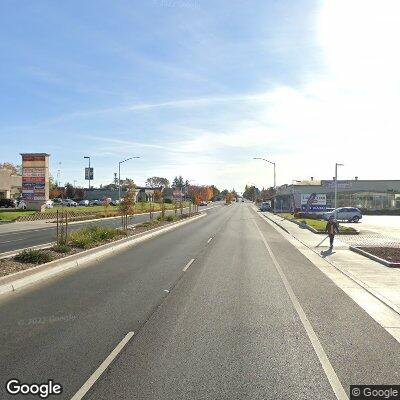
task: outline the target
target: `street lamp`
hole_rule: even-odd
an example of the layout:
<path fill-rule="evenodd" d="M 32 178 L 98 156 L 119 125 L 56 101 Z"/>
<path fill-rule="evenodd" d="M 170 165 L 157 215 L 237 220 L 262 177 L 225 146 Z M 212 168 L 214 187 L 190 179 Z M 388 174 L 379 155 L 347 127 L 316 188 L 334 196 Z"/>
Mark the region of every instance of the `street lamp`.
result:
<path fill-rule="evenodd" d="M 87 159 L 88 159 L 89 165 L 88 173 L 89 187 L 89 191 L 91 187 L 91 171 L 90 156 L 85 156 L 82 158 Z"/>
<path fill-rule="evenodd" d="M 260 160 L 262 160 L 268 163 L 273 165 L 274 167 L 274 212 L 276 209 L 276 203 L 275 199 L 276 195 L 276 163 L 274 162 L 272 162 L 266 159 L 257 157 L 253 157 L 253 159 Z"/>
<path fill-rule="evenodd" d="M 141 157 L 135 156 L 133 157 L 131 157 L 119 162 L 118 174 L 119 192 L 119 202 L 121 202 L 121 174 L 120 176 L 121 170 L 121 164 L 132 159 L 136 159 Z"/>
<path fill-rule="evenodd" d="M 337 193 L 338 189 L 337 176 L 338 166 L 344 166 L 344 164 L 336 163 L 335 164 L 335 192 L 334 196 L 335 212 L 335 216 L 336 218 L 337 201 Z"/>
<path fill-rule="evenodd" d="M 273 165 L 274 167 L 274 190 L 276 187 L 276 163 L 274 162 L 272 162 L 266 159 L 257 157 L 253 157 L 253 159 L 258 160 L 262 160 Z"/>

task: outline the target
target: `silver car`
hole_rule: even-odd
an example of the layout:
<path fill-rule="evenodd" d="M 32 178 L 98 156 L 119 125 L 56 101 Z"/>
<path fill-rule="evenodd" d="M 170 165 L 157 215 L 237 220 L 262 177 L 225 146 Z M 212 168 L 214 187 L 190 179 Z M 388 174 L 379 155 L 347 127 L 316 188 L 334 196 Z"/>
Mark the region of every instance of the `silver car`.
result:
<path fill-rule="evenodd" d="M 351 222 L 358 222 L 362 219 L 362 215 L 361 211 L 357 208 L 351 207 L 342 207 L 333 210 L 329 212 L 324 213 L 323 216 L 324 219 L 328 220 L 331 215 L 332 215 L 338 220 L 346 221 Z"/>

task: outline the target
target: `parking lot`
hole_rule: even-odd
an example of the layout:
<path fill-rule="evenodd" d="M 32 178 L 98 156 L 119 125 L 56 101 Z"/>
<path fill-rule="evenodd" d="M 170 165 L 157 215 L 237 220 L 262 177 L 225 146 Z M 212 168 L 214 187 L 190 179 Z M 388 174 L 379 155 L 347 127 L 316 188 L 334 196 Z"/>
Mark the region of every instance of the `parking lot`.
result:
<path fill-rule="evenodd" d="M 364 215 L 360 223 L 341 223 L 341 225 L 354 227 L 360 231 L 360 235 L 343 238 L 346 243 L 354 245 L 391 246 L 400 246 L 400 216 L 380 216 Z"/>

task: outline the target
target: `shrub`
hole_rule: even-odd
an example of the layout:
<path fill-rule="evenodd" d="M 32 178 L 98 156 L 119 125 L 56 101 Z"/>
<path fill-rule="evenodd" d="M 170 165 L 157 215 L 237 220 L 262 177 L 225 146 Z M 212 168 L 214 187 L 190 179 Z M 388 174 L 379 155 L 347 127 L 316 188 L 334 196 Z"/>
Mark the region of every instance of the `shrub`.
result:
<path fill-rule="evenodd" d="M 80 229 L 71 233 L 69 237 L 69 244 L 77 247 L 86 249 L 98 243 L 113 239 L 117 237 L 125 234 L 124 232 L 115 228 L 98 226 L 94 225 Z"/>
<path fill-rule="evenodd" d="M 69 253 L 71 251 L 71 247 L 66 244 L 58 244 L 60 245 L 53 246 L 52 249 L 54 251 L 60 253 Z"/>
<path fill-rule="evenodd" d="M 172 199 L 166 198 L 165 200 L 164 198 L 164 203 L 171 204 L 172 204 Z"/>
<path fill-rule="evenodd" d="M 17 254 L 14 258 L 15 260 L 22 263 L 26 263 L 41 264 L 49 262 L 53 260 L 53 256 L 49 253 L 45 251 L 41 250 L 37 250 L 30 249 L 26 250 L 23 250 L 21 253 Z"/>
<path fill-rule="evenodd" d="M 165 218 L 165 220 L 171 222 L 175 220 L 176 219 L 174 215 L 167 215 Z"/>

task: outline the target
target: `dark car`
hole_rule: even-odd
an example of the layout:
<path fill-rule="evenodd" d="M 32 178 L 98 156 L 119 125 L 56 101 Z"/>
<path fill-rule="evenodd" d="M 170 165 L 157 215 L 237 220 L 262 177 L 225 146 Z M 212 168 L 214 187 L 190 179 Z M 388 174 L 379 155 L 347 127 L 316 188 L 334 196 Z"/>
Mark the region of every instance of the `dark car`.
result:
<path fill-rule="evenodd" d="M 15 208 L 16 204 L 15 200 L 13 199 L 0 199 L 0 207 L 9 208 Z"/>

